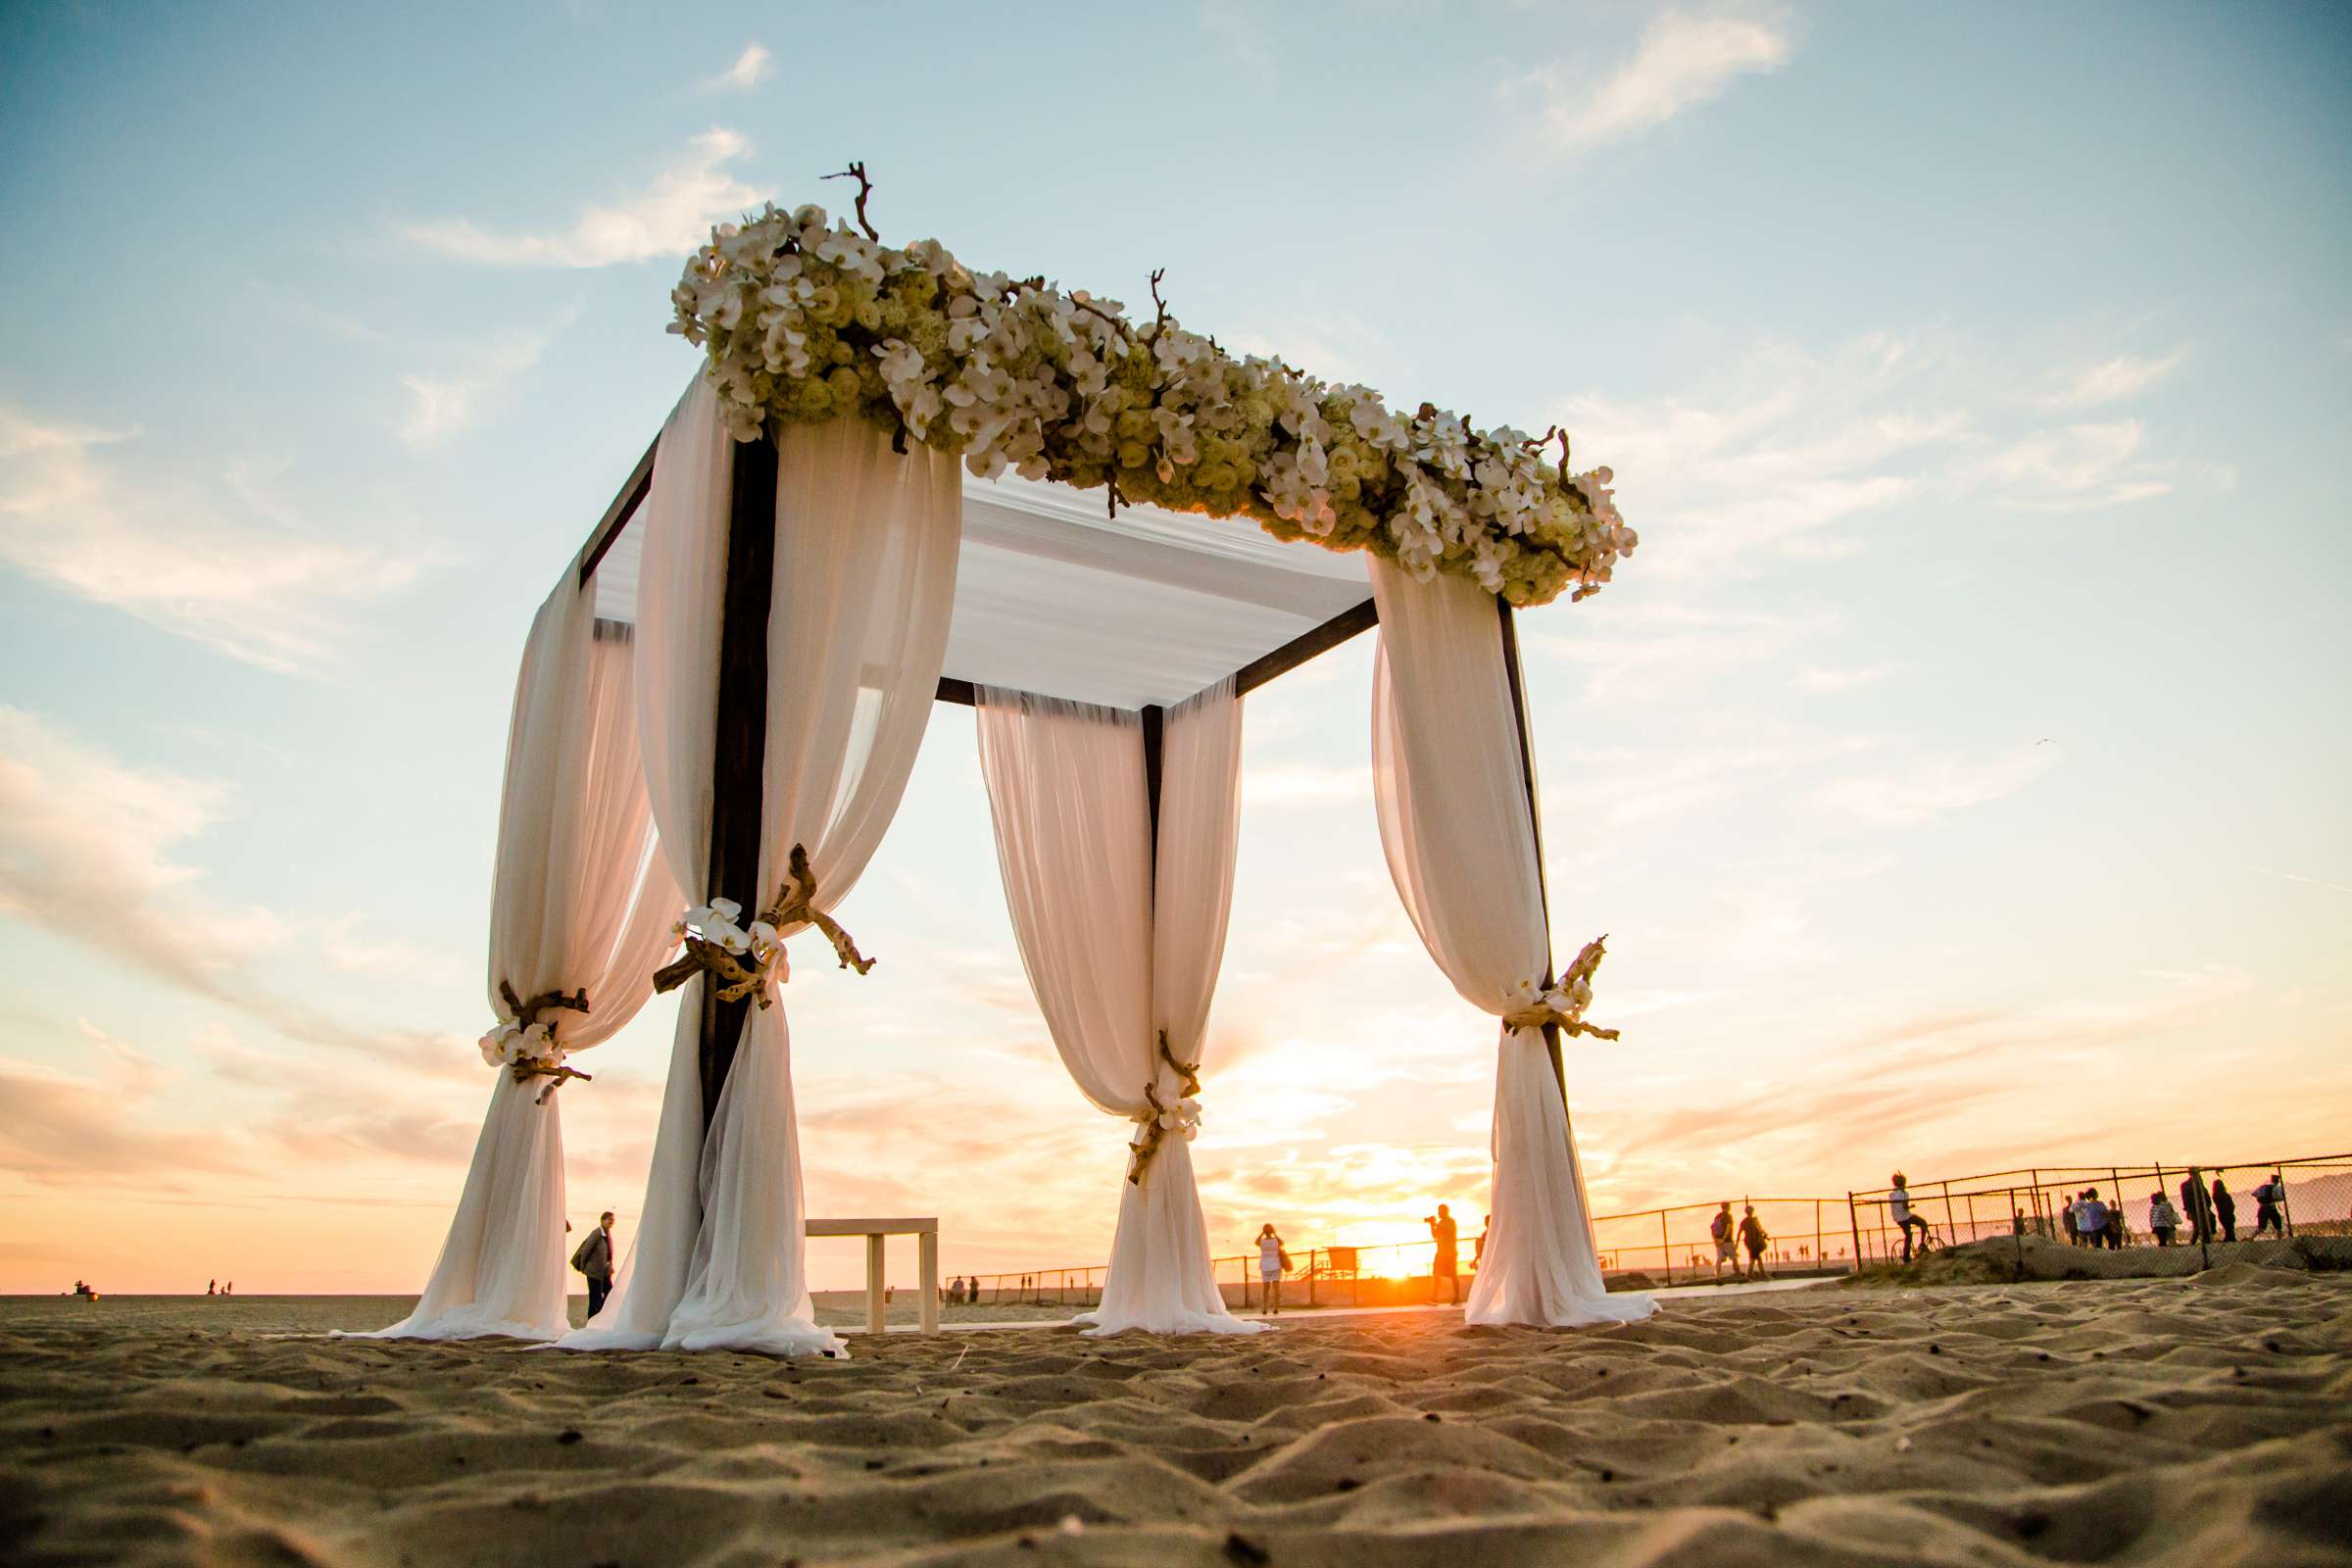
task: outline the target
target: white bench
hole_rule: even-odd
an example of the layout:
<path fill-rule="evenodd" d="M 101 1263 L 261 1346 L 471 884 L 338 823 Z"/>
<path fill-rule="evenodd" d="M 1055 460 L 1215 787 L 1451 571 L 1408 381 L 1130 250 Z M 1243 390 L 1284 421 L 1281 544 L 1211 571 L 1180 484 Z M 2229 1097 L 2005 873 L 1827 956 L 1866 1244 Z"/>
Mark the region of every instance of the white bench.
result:
<path fill-rule="evenodd" d="M 902 1218 L 810 1219 L 806 1222 L 806 1234 L 810 1237 L 863 1236 L 866 1240 L 866 1333 L 885 1333 L 885 1237 L 908 1233 L 918 1237 L 920 1332 L 928 1335 L 940 1332 L 940 1307 L 937 1217 Z"/>

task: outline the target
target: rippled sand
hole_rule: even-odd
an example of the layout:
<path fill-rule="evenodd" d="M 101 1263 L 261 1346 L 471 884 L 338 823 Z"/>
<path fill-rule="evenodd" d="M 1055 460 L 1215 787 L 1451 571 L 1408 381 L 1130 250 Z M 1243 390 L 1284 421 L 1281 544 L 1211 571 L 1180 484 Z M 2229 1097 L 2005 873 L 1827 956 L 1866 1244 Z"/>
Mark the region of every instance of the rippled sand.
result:
<path fill-rule="evenodd" d="M 1676 1301 L 1651 1323 L 1598 1333 L 1471 1330 L 1435 1315 L 1302 1321 L 1250 1340 L 1089 1342 L 1065 1331 L 1007 1330 L 853 1341 L 854 1360 L 783 1364 L 737 1355 L 575 1357 L 503 1345 L 389 1345 L 270 1336 L 266 1303 L 239 1299 L 233 1324 L 207 1304 L 0 1302 L 0 1560 L 24 1562 L 646 1564 L 912 1563 L 1380 1564 L 2068 1562 L 2285 1565 L 2352 1562 L 2352 1276 L 2294 1276 L 2236 1266 L 2201 1280 L 1795 1294 Z"/>

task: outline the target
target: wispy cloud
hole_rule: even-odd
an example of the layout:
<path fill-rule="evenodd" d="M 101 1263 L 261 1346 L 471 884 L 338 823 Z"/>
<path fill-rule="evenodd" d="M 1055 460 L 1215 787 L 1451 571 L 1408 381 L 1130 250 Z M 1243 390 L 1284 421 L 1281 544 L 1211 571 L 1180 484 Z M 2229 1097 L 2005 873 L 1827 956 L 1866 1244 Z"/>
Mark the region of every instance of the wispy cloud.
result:
<path fill-rule="evenodd" d="M 225 975 L 287 941 L 290 928 L 266 910 L 225 905 L 204 895 L 201 873 L 181 857 L 188 843 L 222 816 L 229 795 L 226 786 L 163 770 L 132 768 L 85 746 L 34 714 L 0 706 L 0 912 L 105 949 L 109 955 L 209 996 L 226 996 Z"/>
<path fill-rule="evenodd" d="M 765 46 L 751 41 L 728 68 L 701 83 L 703 91 L 751 90 L 772 74 L 772 56 Z"/>
<path fill-rule="evenodd" d="M 461 217 L 409 224 L 404 231 L 415 243 L 458 259 L 489 265 L 592 268 L 682 255 L 704 241 L 710 226 L 763 201 L 770 192 L 746 182 L 725 167 L 749 152 L 749 141 L 732 129 L 712 128 L 692 138 L 683 154 L 643 188 L 609 203 L 590 205 L 567 226 L 550 231 L 492 231 Z"/>
<path fill-rule="evenodd" d="M 1260 30 L 1258 13 L 1252 8 L 1231 3 L 1227 0 L 1205 0 L 1197 13 L 1200 25 L 1235 59 L 1263 80 L 1273 81 L 1278 75 L 1272 49 Z"/>
<path fill-rule="evenodd" d="M 1882 825 L 1913 825 L 2016 793 L 2056 764 L 2057 750 L 2031 746 L 2024 751 L 1984 760 L 1943 755 L 1923 758 L 1897 767 L 1833 779 L 1815 791 L 1814 803 L 1839 819 Z"/>
<path fill-rule="evenodd" d="M 2261 866 L 2255 866 L 2251 869 L 2294 883 L 2321 888 L 2341 893 L 2352 894 L 2352 886 Z"/>
<path fill-rule="evenodd" d="M 2125 354 L 2092 366 L 2054 376 L 2050 388 L 2034 399 L 2041 407 L 2062 411 L 2079 411 L 2140 396 L 2166 379 L 2185 361 L 2188 349 L 2184 346 L 2158 360 Z"/>
<path fill-rule="evenodd" d="M 1897 666 L 1886 663 L 1859 667 L 1809 667 L 1799 671 L 1789 683 L 1798 691 L 1820 694 L 1839 694 L 1878 684 L 1895 672 Z"/>
<path fill-rule="evenodd" d="M 1633 55 L 1600 80 L 1556 64 L 1538 70 L 1528 80 L 1542 95 L 1542 122 L 1552 141 L 1563 150 L 1581 151 L 1637 136 L 1724 94 L 1740 75 L 1775 72 L 1788 64 L 1795 49 L 1788 28 L 1769 19 L 1735 15 L 1698 15 L 1672 8 L 1659 15 L 1645 30 Z"/>
<path fill-rule="evenodd" d="M 2132 503 L 2169 494 L 2174 484 L 2141 460 L 2147 435 L 2140 419 L 2127 418 L 2038 431 L 1999 449 L 1984 459 L 1978 470 L 2004 504 L 2025 510 L 2059 512 L 2088 510 Z"/>
<path fill-rule="evenodd" d="M 415 560 L 334 541 L 293 524 L 291 510 L 267 493 L 268 469 L 233 462 L 222 479 L 243 516 L 224 515 L 191 486 L 167 473 L 125 471 L 137 433 L 51 421 L 0 405 L 0 561 L 53 587 L 115 608 L 253 664 L 291 673 L 312 664 L 333 649 L 353 604 L 407 584 L 416 572 Z"/>
<path fill-rule="evenodd" d="M 413 445 L 432 445 L 462 432 L 478 428 L 491 417 L 516 381 L 541 362 L 552 332 L 510 328 L 496 334 L 487 344 L 466 351 L 459 367 L 436 373 L 414 372 L 401 376 L 401 384 L 411 401 L 396 430 L 401 439 Z M 562 324 L 568 324 L 577 312 L 567 313 Z"/>

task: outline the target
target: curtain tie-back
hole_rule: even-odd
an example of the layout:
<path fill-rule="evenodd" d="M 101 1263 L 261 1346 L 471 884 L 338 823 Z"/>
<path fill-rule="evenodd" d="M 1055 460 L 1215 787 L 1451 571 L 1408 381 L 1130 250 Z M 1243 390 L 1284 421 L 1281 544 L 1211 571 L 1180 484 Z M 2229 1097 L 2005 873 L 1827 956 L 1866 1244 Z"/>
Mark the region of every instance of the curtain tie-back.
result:
<path fill-rule="evenodd" d="M 783 942 L 786 931 L 812 924 L 828 938 L 843 967 L 866 974 L 876 961 L 861 955 L 846 930 L 813 905 L 818 887 L 804 846 L 796 844 L 790 853 L 787 875 L 769 906 L 746 926 L 741 924 L 742 905 L 720 897 L 687 910 L 672 929 L 686 952 L 654 975 L 655 991 L 665 993 L 678 987 L 699 970 L 708 971 L 718 985 L 717 998 L 724 1003 L 752 998 L 761 1009 L 772 1004 L 776 988 L 790 977 Z"/>
<path fill-rule="evenodd" d="M 1620 1038 L 1619 1031 L 1587 1023 L 1583 1016 L 1592 1000 L 1592 978 L 1605 953 L 1606 934 L 1586 945 L 1558 982 L 1546 990 L 1534 981 L 1521 981 L 1516 989 L 1523 1000 L 1520 1005 L 1502 1015 L 1503 1025 L 1509 1029 L 1536 1028 L 1556 1025 L 1567 1033 L 1614 1041 Z"/>
<path fill-rule="evenodd" d="M 1200 1121 L 1200 1105 L 1196 1098 L 1200 1090 L 1198 1062 L 1186 1063 L 1175 1057 L 1164 1028 L 1157 1035 L 1158 1055 L 1183 1080 L 1179 1099 L 1171 1105 L 1162 1101 L 1157 1089 L 1158 1068 L 1155 1063 L 1143 1091 L 1147 1104 L 1129 1118 L 1140 1125 L 1132 1144 L 1128 1181 L 1140 1185 L 1165 1138 L 1175 1135 L 1189 1142 L 1196 1138 Z"/>
<path fill-rule="evenodd" d="M 589 1012 L 590 1007 L 584 987 L 569 996 L 560 991 L 547 992 L 522 1002 L 510 982 L 502 979 L 499 987 L 506 1007 L 500 1023 L 478 1043 L 486 1064 L 508 1067 L 518 1084 L 537 1076 L 553 1079 L 535 1101 L 542 1105 L 562 1083 L 572 1078 L 591 1082 L 593 1076 L 564 1064 L 565 1050 L 558 1036 L 563 1011 Z"/>

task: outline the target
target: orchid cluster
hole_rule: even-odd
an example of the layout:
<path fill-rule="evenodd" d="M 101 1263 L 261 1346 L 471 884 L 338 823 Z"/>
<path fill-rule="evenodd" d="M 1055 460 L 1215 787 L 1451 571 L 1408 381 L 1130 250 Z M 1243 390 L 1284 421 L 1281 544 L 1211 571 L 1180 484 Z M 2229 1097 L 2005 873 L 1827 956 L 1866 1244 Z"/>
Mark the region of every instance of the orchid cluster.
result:
<path fill-rule="evenodd" d="M 555 1067 L 560 1065 L 565 1053 L 556 1037 L 555 1022 L 503 1017 L 495 1028 L 480 1038 L 479 1047 L 485 1063 L 492 1066 Z"/>
<path fill-rule="evenodd" d="M 1130 1145 L 1129 1180 L 1138 1181 L 1149 1166 L 1162 1140 L 1168 1137 L 1180 1137 L 1188 1143 L 1196 1140 L 1201 1122 L 1201 1106 L 1198 1100 L 1188 1095 L 1170 1105 L 1161 1103 L 1154 1095 L 1146 1108 L 1135 1113 L 1134 1120 L 1139 1124 Z"/>
<path fill-rule="evenodd" d="M 783 939 L 777 927 L 764 917 L 742 923 L 743 906 L 735 901 L 717 897 L 707 904 L 690 907 L 672 927 L 672 937 L 681 942 L 699 940 L 737 959 L 751 957 L 750 972 L 758 978 L 761 991 L 769 990 L 780 977 L 776 971 L 784 959 Z"/>
<path fill-rule="evenodd" d="M 1605 953 L 1606 935 L 1587 944 L 1556 982 L 1546 987 L 1529 979 L 1516 983 L 1511 1006 L 1505 1010 L 1504 1023 L 1511 1027 L 1559 1027 L 1570 1035 L 1586 1035 L 1612 1041 L 1619 1039 L 1619 1031 L 1585 1022 L 1585 1014 L 1593 1000 L 1592 978 Z"/>
<path fill-rule="evenodd" d="M 718 225 L 673 291 L 674 330 L 705 350 L 725 421 L 737 439 L 755 440 L 770 422 L 816 422 L 856 415 L 894 434 L 958 456 L 983 479 L 1007 469 L 1086 489 L 1108 486 L 1111 499 L 1255 520 L 1272 535 L 1388 556 L 1425 579 L 1438 570 L 1466 577 L 1521 606 L 1594 593 L 1639 540 L 1612 503 L 1610 469 L 1571 472 L 1567 435 L 1489 429 L 1424 403 L 1410 417 L 1391 412 L 1370 387 L 1320 381 L 1274 359 L 1237 358 L 1159 310 L 1150 323 L 1131 325 L 1118 303 L 1032 278 L 969 270 L 935 240 L 894 249 L 808 205 L 788 213 L 772 206 L 742 223 Z"/>

